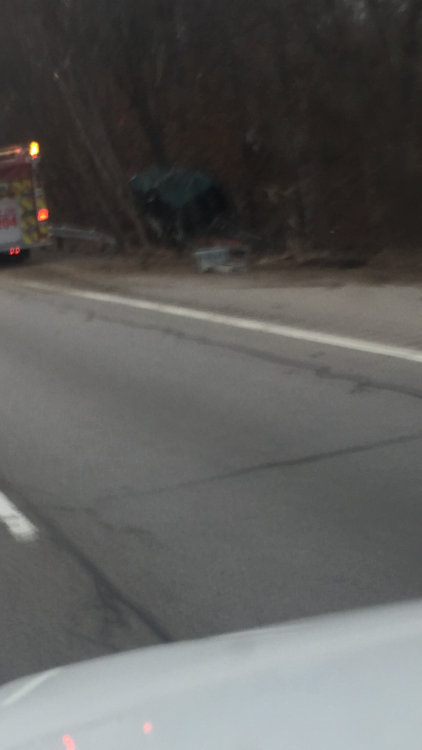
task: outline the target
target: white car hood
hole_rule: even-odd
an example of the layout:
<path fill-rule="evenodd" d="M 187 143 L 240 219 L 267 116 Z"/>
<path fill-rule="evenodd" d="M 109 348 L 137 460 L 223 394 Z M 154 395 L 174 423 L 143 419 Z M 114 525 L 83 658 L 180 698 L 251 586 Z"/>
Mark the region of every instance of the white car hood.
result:
<path fill-rule="evenodd" d="M 367 750 L 419 750 L 422 746 L 422 604 L 409 604 L 344 615 L 338 615 L 237 634 L 129 652 L 47 672 L 0 688 L 0 750 L 176 750 Z"/>

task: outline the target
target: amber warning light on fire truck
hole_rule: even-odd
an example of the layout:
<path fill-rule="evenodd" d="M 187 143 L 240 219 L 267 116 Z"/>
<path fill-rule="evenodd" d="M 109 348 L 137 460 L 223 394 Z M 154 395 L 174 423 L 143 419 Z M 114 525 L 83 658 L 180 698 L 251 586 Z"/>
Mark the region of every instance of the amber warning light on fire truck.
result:
<path fill-rule="evenodd" d="M 30 156 L 34 159 L 38 157 L 40 153 L 40 148 L 38 143 L 34 141 L 30 144 L 29 148 L 29 152 Z"/>
<path fill-rule="evenodd" d="M 40 172 L 40 147 L 38 142 L 33 141 L 26 145 L 14 145 L 0 148 L 0 253 L 5 253 L 9 255 L 18 255 L 23 258 L 28 256 L 32 248 L 39 248 L 50 244 L 49 223 L 49 213 Z"/>

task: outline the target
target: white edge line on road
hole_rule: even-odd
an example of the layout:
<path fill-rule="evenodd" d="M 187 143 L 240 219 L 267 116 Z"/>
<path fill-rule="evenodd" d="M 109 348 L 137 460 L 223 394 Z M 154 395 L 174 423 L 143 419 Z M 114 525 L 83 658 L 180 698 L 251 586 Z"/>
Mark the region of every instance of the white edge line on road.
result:
<path fill-rule="evenodd" d="M 26 542 L 35 541 L 38 536 L 38 528 L 32 524 L 4 494 L 0 491 L 0 520 L 8 529 L 13 536 L 20 542 Z"/>
<path fill-rule="evenodd" d="M 47 680 L 56 675 L 60 671 L 58 667 L 36 676 L 28 682 L 26 682 L 23 686 L 13 693 L 0 704 L 1 709 L 12 705 L 31 692 Z"/>
<path fill-rule="evenodd" d="M 104 293 L 74 289 L 35 282 L 25 283 L 26 287 L 41 291 L 62 294 L 88 300 L 108 303 L 180 317 L 256 332 L 264 333 L 297 340 L 399 359 L 405 360 L 417 363 L 422 363 L 422 351 L 415 349 L 395 346 L 372 341 L 294 327 L 246 318 L 221 314 L 197 309 Z"/>

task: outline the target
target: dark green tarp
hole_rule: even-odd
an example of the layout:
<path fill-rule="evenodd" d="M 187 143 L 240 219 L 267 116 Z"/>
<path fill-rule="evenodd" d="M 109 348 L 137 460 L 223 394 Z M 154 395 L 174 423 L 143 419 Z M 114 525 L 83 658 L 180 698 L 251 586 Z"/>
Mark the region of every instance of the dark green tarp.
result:
<path fill-rule="evenodd" d="M 178 168 L 167 169 L 156 166 L 135 175 L 130 181 L 130 185 L 134 194 L 139 194 L 146 196 L 153 191 L 161 201 L 175 210 L 178 211 L 215 185 L 212 181 L 204 172 Z"/>

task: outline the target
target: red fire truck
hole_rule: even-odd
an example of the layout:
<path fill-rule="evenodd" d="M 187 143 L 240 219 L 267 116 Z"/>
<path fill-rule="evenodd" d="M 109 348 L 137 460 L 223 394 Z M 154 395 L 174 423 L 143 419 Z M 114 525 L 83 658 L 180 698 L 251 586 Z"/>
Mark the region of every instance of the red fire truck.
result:
<path fill-rule="evenodd" d="M 28 145 L 12 146 L 0 149 L 0 253 L 23 258 L 28 257 L 32 248 L 45 246 L 49 244 L 49 230 L 48 221 L 49 215 L 44 192 L 39 173 L 40 149 L 38 143 L 33 142 Z"/>

